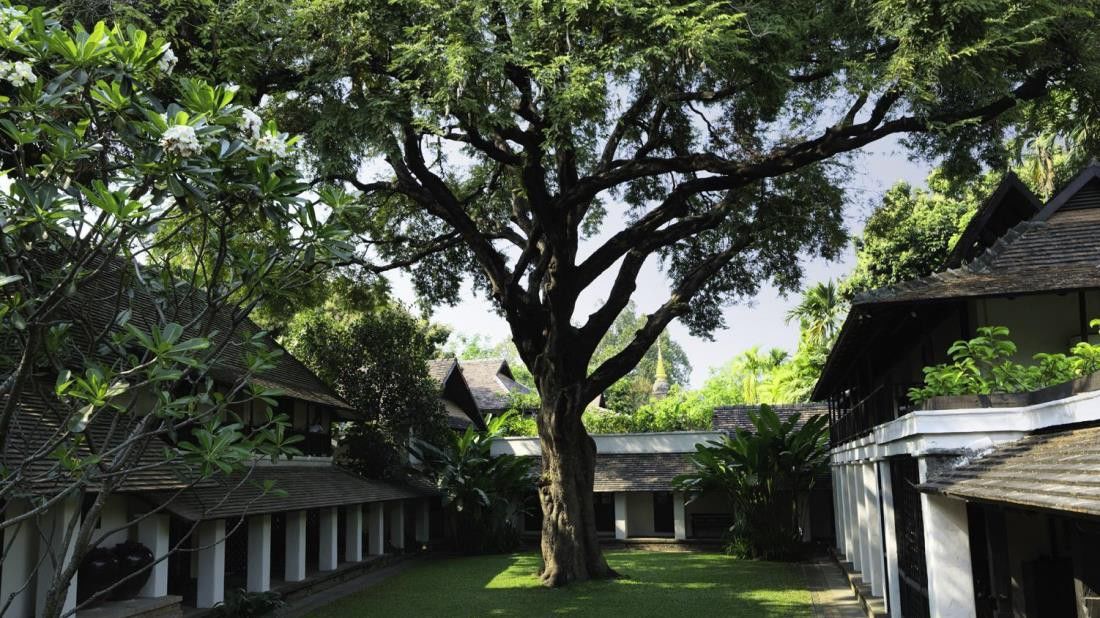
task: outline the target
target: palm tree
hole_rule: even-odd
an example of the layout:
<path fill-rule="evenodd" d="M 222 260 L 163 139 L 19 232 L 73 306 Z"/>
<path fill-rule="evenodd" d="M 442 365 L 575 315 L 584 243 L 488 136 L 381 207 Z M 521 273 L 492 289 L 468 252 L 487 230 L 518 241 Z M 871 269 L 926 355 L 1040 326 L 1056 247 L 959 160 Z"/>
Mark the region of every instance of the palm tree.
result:
<path fill-rule="evenodd" d="M 760 351 L 759 346 L 755 346 L 746 350 L 740 355 L 739 362 L 742 372 L 742 379 L 741 384 L 743 400 L 747 403 L 757 403 L 761 402 L 759 388 L 760 384 L 766 381 L 769 375 L 787 359 L 788 353 L 781 349 L 773 348 L 764 353 Z"/>
<path fill-rule="evenodd" d="M 724 492 L 732 504 L 735 520 L 731 541 L 745 549 L 748 557 L 770 559 L 787 558 L 793 555 L 800 541 L 800 514 L 816 477 L 828 467 L 827 415 L 817 415 L 803 420 L 798 413 L 782 420 L 769 405 L 762 405 L 758 412 L 748 414 L 754 430 L 738 429 L 735 434 L 714 442 L 699 445 L 691 457 L 694 467 L 693 471 L 675 478 L 674 484 L 694 499 L 709 492 Z"/>
<path fill-rule="evenodd" d="M 840 319 L 845 309 L 843 301 L 839 297 L 835 283 L 831 280 L 814 285 L 805 291 L 799 304 L 788 311 L 786 319 L 787 323 L 798 321 L 804 339 L 812 345 L 827 345 L 836 334 Z"/>

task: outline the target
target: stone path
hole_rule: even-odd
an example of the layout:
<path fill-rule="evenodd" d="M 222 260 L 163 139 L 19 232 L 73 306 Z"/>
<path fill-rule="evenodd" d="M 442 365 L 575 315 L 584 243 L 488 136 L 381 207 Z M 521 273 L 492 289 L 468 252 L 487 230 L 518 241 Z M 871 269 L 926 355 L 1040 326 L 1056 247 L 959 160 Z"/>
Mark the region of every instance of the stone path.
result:
<path fill-rule="evenodd" d="M 828 557 L 821 557 L 814 560 L 802 563 L 802 571 L 811 595 L 814 618 L 866 618 L 865 614 L 838 565 Z"/>

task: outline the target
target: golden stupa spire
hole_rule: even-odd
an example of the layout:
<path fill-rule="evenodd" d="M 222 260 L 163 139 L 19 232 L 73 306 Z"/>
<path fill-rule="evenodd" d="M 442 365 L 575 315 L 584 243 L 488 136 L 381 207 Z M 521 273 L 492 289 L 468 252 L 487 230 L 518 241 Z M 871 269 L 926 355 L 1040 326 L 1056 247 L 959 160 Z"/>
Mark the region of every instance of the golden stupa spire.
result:
<path fill-rule="evenodd" d="M 658 355 L 654 381 L 652 391 L 653 398 L 658 399 L 662 398 L 668 394 L 670 386 L 663 358 L 663 352 L 660 336 L 657 342 Z"/>

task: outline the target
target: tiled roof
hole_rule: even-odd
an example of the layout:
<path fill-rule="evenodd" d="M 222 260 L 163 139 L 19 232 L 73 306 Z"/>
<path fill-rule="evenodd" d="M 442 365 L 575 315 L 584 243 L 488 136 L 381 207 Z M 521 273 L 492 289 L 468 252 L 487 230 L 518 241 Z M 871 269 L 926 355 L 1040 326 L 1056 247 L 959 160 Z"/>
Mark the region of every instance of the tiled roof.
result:
<path fill-rule="evenodd" d="M 218 477 L 215 483 L 181 492 L 153 492 L 145 495 L 156 502 L 165 504 L 167 509 L 178 516 L 193 521 L 239 516 L 245 514 L 258 514 L 422 497 L 430 494 L 426 488 L 367 479 L 336 466 L 320 465 L 280 464 L 255 466 L 251 471 Z M 285 491 L 287 496 L 279 496 L 272 492 L 264 493 L 261 488 L 266 481 L 273 482 L 275 488 Z"/>
<path fill-rule="evenodd" d="M 870 291 L 857 297 L 853 304 L 863 305 L 887 302 L 891 303 L 1057 291 L 1100 287 L 1100 243 L 1095 242 L 1100 232 L 1100 208 L 1055 213 L 1048 221 L 1032 221 L 1021 223 L 1008 232 L 982 255 L 964 266 L 893 286 Z"/>
<path fill-rule="evenodd" d="M 486 424 L 482 418 L 475 398 L 462 371 L 458 369 L 459 365 L 457 360 L 452 358 L 428 360 L 428 376 L 438 383 L 442 398 L 458 407 L 445 406 L 446 421 L 451 430 L 464 431 L 467 427 L 474 426 L 483 430 Z"/>
<path fill-rule="evenodd" d="M 479 409 L 483 413 L 507 410 L 511 404 L 510 394 L 515 393 L 529 393 L 530 389 L 514 381 L 507 363 L 504 359 L 495 358 L 491 359 L 459 360 L 459 365 Z"/>
<path fill-rule="evenodd" d="M 21 485 L 23 491 L 50 491 L 75 480 L 71 474 L 59 466 L 57 460 L 49 455 L 47 446 L 66 435 L 67 413 L 59 403 L 28 390 L 20 400 L 17 413 L 13 416 L 5 447 L 0 455 L 0 464 L 8 471 L 22 473 Z M 180 488 L 188 485 L 189 469 L 171 453 L 166 453 L 165 443 L 156 438 L 135 441 L 136 462 L 130 465 L 120 488 L 127 491 L 162 488 Z M 102 467 L 107 468 L 112 464 L 111 450 L 124 443 L 143 419 L 138 414 L 124 415 L 97 414 L 84 432 L 96 447 L 96 453 L 105 453 Z M 90 489 L 95 490 L 106 471 L 94 466 L 83 470 L 82 474 Z M 85 442 L 77 446 L 76 456 L 88 457 L 90 452 Z M 0 407 L 6 402 L 6 397 L 0 397 Z"/>
<path fill-rule="evenodd" d="M 179 285 L 155 295 L 145 287 L 132 285 L 133 270 L 121 262 L 104 267 L 101 274 L 78 290 L 77 294 L 58 309 L 58 316 L 73 316 L 87 324 L 89 333 L 113 326 L 119 312 L 124 309 L 131 311 L 130 322 L 140 327 L 149 328 L 167 321 L 187 326 L 195 322 L 205 323 L 210 320 L 212 348 L 225 344 L 211 373 L 215 379 L 232 380 L 248 371 L 246 339 L 262 330 L 247 317 L 235 319 L 236 307 L 224 307 L 210 315 L 204 315 L 208 310 L 206 292 L 186 285 Z M 350 406 L 303 364 L 287 352 L 272 338 L 265 335 L 262 340 L 271 349 L 283 352 L 274 360 L 274 366 L 257 373 L 253 381 L 258 385 L 285 390 L 289 396 L 350 411 Z M 186 330 L 184 337 L 193 337 L 199 334 L 196 324 Z M 80 343 L 91 345 L 81 339 L 84 329 L 75 328 L 71 330 Z M 124 298 L 121 306 L 115 302 L 121 289 L 133 298 Z M 112 362 L 114 358 L 101 356 L 101 360 Z M 158 314 L 158 310 L 164 313 L 164 320 Z"/>
<path fill-rule="evenodd" d="M 690 453 L 631 453 L 627 454 L 600 454 L 596 455 L 594 478 L 594 492 L 642 491 L 671 491 L 675 489 L 672 482 L 675 477 L 691 472 L 695 469 L 689 458 Z M 532 473 L 535 477 L 540 473 L 541 457 L 531 457 Z"/>
<path fill-rule="evenodd" d="M 594 490 L 601 492 L 626 491 L 670 491 L 674 489 L 672 481 L 675 477 L 695 469 L 686 453 L 648 453 L 646 454 L 602 454 L 596 456 Z"/>
<path fill-rule="evenodd" d="M 744 405 L 740 406 L 717 407 L 714 411 L 713 422 L 714 430 L 732 434 L 738 429 L 743 429 L 751 432 L 755 430 L 749 418 L 749 412 L 759 411 L 759 405 Z M 782 421 L 797 413 L 802 415 L 800 421 L 805 422 L 808 418 L 822 414 L 828 414 L 828 405 L 823 403 L 804 403 L 800 404 L 787 404 L 770 406 Z"/>
<path fill-rule="evenodd" d="M 428 360 L 428 373 L 431 378 L 442 386 L 452 371 L 457 365 L 457 360 L 453 358 L 446 358 L 442 359 Z"/>
<path fill-rule="evenodd" d="M 222 347 L 208 376 L 219 382 L 232 383 L 247 372 L 246 338 L 261 329 L 245 317 L 236 321 L 231 307 L 203 317 L 206 306 L 205 292 L 182 284 L 156 295 L 144 286 L 131 285 L 132 272 L 123 262 L 110 262 L 55 311 L 54 318 L 72 320 L 76 325 L 71 331 L 75 346 L 103 364 L 114 364 L 118 354 L 106 346 L 94 346 L 88 335 L 119 329 L 115 322 L 120 310 L 130 311 L 130 323 L 146 329 L 171 321 L 186 326 L 184 338 L 198 336 L 196 323 L 209 318 L 213 348 Z M 35 483 L 27 491 L 45 490 L 73 480 L 72 475 L 59 469 L 55 457 L 41 457 L 42 450 L 73 443 L 72 435 L 63 429 L 70 423 L 71 410 L 52 397 L 54 376 L 37 373 L 22 392 L 0 460 L 9 470 L 18 469 L 21 462 L 33 461 L 23 469 L 25 481 Z M 139 454 L 135 465 L 129 467 L 121 489 L 132 491 L 186 487 L 187 470 L 159 436 L 135 441 Z M 329 406 L 346 412 L 352 408 L 295 358 L 284 351 L 273 362 L 274 366 L 255 374 L 250 381 L 259 387 L 282 390 L 288 396 Z M 99 453 L 104 455 L 109 466 L 112 450 L 125 443 L 144 418 L 139 408 L 131 414 L 116 414 L 106 409 L 96 413 L 86 431 Z M 82 473 L 94 491 L 100 469 L 89 469 Z M 44 258 L 50 268 L 63 268 L 59 258 Z M 264 336 L 265 344 L 276 350 L 283 350 L 273 339 Z M 90 452 L 84 443 L 76 446 L 78 455 L 87 456 Z"/>
<path fill-rule="evenodd" d="M 1034 434 L 1012 443 L 998 447 L 991 452 L 936 475 L 920 486 L 920 490 L 966 499 L 1009 504 L 1096 516 L 1100 516 L 1100 426 Z"/>
<path fill-rule="evenodd" d="M 1100 206 L 1100 165 L 1094 163 L 1083 171 L 1031 218 L 1010 228 L 972 261 L 925 277 L 870 291 L 856 297 L 813 392 L 813 398 L 824 399 L 841 386 L 837 381 L 869 347 L 883 335 L 882 328 L 905 319 L 919 303 L 933 313 L 954 299 L 1015 296 L 1027 294 L 1053 293 L 1100 288 Z M 999 228 L 991 222 L 992 228 L 981 230 L 967 228 L 971 240 L 985 234 L 991 238 Z M 958 256 L 978 249 L 960 248 L 948 263 L 956 265 Z M 1003 224 L 1012 218 L 992 218 Z"/>

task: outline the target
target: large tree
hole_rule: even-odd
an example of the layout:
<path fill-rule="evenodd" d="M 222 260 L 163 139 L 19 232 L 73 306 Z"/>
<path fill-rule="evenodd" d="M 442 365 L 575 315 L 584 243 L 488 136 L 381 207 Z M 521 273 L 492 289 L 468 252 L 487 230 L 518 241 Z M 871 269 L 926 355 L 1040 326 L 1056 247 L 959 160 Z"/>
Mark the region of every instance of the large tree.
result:
<path fill-rule="evenodd" d="M 305 0 L 260 17 L 240 41 L 263 52 L 264 64 L 229 63 L 247 92 L 267 94 L 293 128 L 304 130 L 319 177 L 346 182 L 368 207 L 359 224 L 369 243 L 362 259 L 410 266 L 419 291 L 428 301 L 454 301 L 462 280 L 470 275 L 501 311 L 541 396 L 543 581 L 549 585 L 614 575 L 599 550 L 592 500 L 594 446 L 580 421 L 584 405 L 634 367 L 671 320 L 680 319 L 697 335 L 721 326 L 724 302 L 753 295 L 767 280 L 788 291 L 799 285 L 799 256 L 834 256 L 843 244 L 841 173 L 844 154 L 891 136 L 906 136 L 916 155 L 946 157 L 954 170 L 972 168 L 976 156 L 1000 165 L 1004 134 L 1022 132 L 1055 90 L 1077 117 L 1092 116 L 1098 50 L 1093 1 L 816 2 L 797 0 L 742 4 L 641 0 L 519 2 L 472 0 Z M 672 290 L 621 351 L 589 370 L 597 344 L 636 291 L 638 273 L 652 259 L 662 264 Z M 187 24 L 236 56 L 233 25 L 216 37 L 219 20 L 195 19 Z M 580 295 L 607 280 L 606 301 L 589 315 L 577 315 Z M 223 70 L 204 45 L 192 66 Z M 278 32 L 257 43 L 254 32 Z M 224 5 L 247 11 L 245 1 Z"/>

